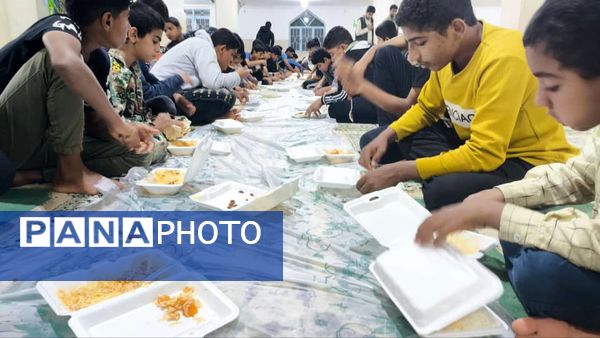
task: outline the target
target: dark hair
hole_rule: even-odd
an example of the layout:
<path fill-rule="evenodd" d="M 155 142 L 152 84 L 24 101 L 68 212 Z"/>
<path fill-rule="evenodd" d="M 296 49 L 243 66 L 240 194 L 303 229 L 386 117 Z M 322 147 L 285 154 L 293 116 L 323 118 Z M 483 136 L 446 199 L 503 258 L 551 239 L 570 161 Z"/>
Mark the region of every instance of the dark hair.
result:
<path fill-rule="evenodd" d="M 272 25 L 270 21 L 268 21 L 265 23 L 265 27 L 269 29 L 273 26 Z"/>
<path fill-rule="evenodd" d="M 307 48 L 307 50 L 313 48 L 317 48 L 321 46 L 320 42 L 318 38 L 314 38 L 308 41 L 306 46 Z"/>
<path fill-rule="evenodd" d="M 331 60 L 331 56 L 329 52 L 323 48 L 317 48 L 313 53 L 311 57 L 311 63 L 315 65 L 319 63 L 321 63 L 325 61 L 325 57 Z"/>
<path fill-rule="evenodd" d="M 329 49 L 335 48 L 343 44 L 350 45 L 353 41 L 352 35 L 345 28 L 340 26 L 336 26 L 331 29 L 327 34 L 324 40 L 323 45 L 324 48 Z"/>
<path fill-rule="evenodd" d="M 376 28 L 375 33 L 376 36 L 381 38 L 384 40 L 391 39 L 397 36 L 398 34 L 398 29 L 395 23 L 389 20 L 387 20 L 383 22 Z"/>
<path fill-rule="evenodd" d="M 578 0 L 547 0 L 533 17 L 525 32 L 524 39 L 525 46 L 539 46 L 544 48 L 544 53 L 555 59 L 564 67 L 575 70 L 582 78 L 588 79 L 600 76 L 600 41 L 597 36 L 600 31 L 600 1 Z"/>
<path fill-rule="evenodd" d="M 68 14 L 81 28 L 89 26 L 95 21 L 101 18 L 105 13 L 110 12 L 113 16 L 117 16 L 128 9 L 131 4 L 131 0 L 65 0 L 65 7 Z"/>
<path fill-rule="evenodd" d="M 368 5 L 366 12 L 369 13 L 374 13 L 376 12 L 376 8 L 374 6 L 370 5 L 369 7 Z"/>
<path fill-rule="evenodd" d="M 233 33 L 234 36 L 240 46 L 240 47 L 238 50 L 238 54 L 241 59 L 244 60 L 246 59 L 245 45 L 243 40 L 237 33 Z"/>
<path fill-rule="evenodd" d="M 389 9 L 392 10 L 397 10 L 398 8 L 399 7 L 395 4 L 392 4 Z"/>
<path fill-rule="evenodd" d="M 177 18 L 173 17 L 170 17 L 165 20 L 165 23 L 170 23 L 174 25 L 175 27 L 180 28 L 181 28 L 181 26 L 180 22 Z"/>
<path fill-rule="evenodd" d="M 290 46 L 291 47 L 288 47 L 285 51 L 286 53 L 291 52 L 291 53 L 295 53 L 295 49 L 294 48 Z"/>
<path fill-rule="evenodd" d="M 148 6 L 155 10 L 162 18 L 165 22 L 169 17 L 169 11 L 167 6 L 164 2 L 163 0 L 139 0 L 137 1 Z"/>
<path fill-rule="evenodd" d="M 262 52 L 266 52 L 269 48 L 261 41 L 259 40 L 255 40 L 253 43 L 252 50 L 251 52 L 253 53 L 258 52 L 258 53 Z"/>
<path fill-rule="evenodd" d="M 292 56 L 293 59 L 297 59 L 298 57 L 298 55 L 294 52 Z"/>
<path fill-rule="evenodd" d="M 243 45 L 240 45 L 240 43 L 233 33 L 229 30 L 225 28 L 220 28 L 211 35 L 212 42 L 215 47 L 223 45 L 227 48 L 225 49 L 234 50 L 238 50 L 243 49 Z"/>
<path fill-rule="evenodd" d="M 135 27 L 137 30 L 139 38 L 143 38 L 148 34 L 157 29 L 164 30 L 164 22 L 160 14 L 150 7 L 138 1 L 132 4 L 130 8 L 129 19 L 131 27 Z"/>
<path fill-rule="evenodd" d="M 478 23 L 470 0 L 404 0 L 401 5 L 395 20 L 398 26 L 405 26 L 420 31 L 436 31 L 444 36 L 449 26 L 454 19 L 463 19 L 467 25 L 472 26 Z"/>
<path fill-rule="evenodd" d="M 279 58 L 282 54 L 282 50 L 283 50 L 281 46 L 278 45 L 274 45 L 272 49 L 272 53 L 277 54 L 277 55 Z"/>

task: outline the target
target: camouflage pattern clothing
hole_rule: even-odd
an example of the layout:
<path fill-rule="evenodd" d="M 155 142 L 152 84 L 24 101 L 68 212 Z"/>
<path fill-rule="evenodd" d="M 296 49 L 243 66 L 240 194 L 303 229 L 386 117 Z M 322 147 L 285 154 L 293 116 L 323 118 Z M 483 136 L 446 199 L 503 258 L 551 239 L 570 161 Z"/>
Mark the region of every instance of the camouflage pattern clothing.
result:
<path fill-rule="evenodd" d="M 109 52 L 111 66 L 107 84 L 107 94 L 110 101 L 117 112 L 121 117 L 129 121 L 152 124 L 152 112 L 145 106 L 142 82 L 142 72 L 137 62 L 128 67 L 121 52 L 117 49 L 111 49 Z M 168 143 L 163 134 L 158 134 L 155 138 L 152 163 L 156 163 L 164 161 L 166 157 Z"/>

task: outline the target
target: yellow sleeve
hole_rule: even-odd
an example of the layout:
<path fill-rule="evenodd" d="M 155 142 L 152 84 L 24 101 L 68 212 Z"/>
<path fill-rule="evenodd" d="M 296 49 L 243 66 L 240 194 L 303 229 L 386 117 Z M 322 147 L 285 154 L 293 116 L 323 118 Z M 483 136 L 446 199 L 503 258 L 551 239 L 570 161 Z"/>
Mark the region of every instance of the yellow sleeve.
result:
<path fill-rule="evenodd" d="M 521 108 L 525 99 L 528 87 L 531 83 L 531 75 L 528 66 L 524 60 L 517 57 L 505 57 L 497 60 L 482 71 L 474 105 L 475 115 L 471 124 L 470 137 L 464 144 L 458 148 L 434 157 L 418 159 L 416 163 L 420 177 L 424 179 L 445 174 L 461 172 L 487 172 L 495 170 L 505 162 L 507 149 Z"/>
<path fill-rule="evenodd" d="M 398 141 L 417 132 L 424 128 L 429 126 L 438 121 L 441 116 L 445 113 L 446 107 L 441 90 L 441 86 L 437 72 L 432 72 L 429 81 L 423 87 L 419 95 L 417 103 L 407 111 L 396 121 L 389 126 L 397 133 Z"/>

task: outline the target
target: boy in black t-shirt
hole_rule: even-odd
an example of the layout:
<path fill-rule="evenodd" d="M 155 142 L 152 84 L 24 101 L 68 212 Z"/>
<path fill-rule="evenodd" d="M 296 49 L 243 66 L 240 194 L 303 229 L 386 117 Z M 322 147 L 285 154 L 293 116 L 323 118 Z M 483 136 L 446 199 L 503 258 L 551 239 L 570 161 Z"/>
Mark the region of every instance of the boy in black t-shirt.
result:
<path fill-rule="evenodd" d="M 152 147 L 152 137 L 157 131 L 153 128 L 140 124 L 127 124 L 115 113 L 99 83 L 86 63 L 95 51 L 102 47 L 118 47 L 123 44 L 128 26 L 128 10 L 131 0 L 66 0 L 67 15 L 53 15 L 42 19 L 33 25 L 19 37 L 0 49 L 0 149 L 13 164 L 17 171 L 13 185 L 19 185 L 43 181 L 54 181 L 54 191 L 69 193 L 96 194 L 98 190 L 97 186 L 104 176 L 118 176 L 128 171 L 131 166 L 147 164 L 148 153 Z M 89 122 L 87 134 L 101 137 L 105 140 L 84 136 L 84 122 Z M 92 108 L 84 117 L 83 100 Z"/>

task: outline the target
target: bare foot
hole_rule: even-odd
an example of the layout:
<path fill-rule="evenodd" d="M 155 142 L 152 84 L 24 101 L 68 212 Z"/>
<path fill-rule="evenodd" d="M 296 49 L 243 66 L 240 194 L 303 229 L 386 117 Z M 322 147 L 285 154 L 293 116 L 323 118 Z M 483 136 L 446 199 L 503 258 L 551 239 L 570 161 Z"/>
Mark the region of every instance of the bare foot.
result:
<path fill-rule="evenodd" d="M 97 187 L 98 183 L 105 177 L 88 169 L 83 163 L 79 153 L 75 154 L 65 155 L 58 155 L 57 166 L 57 170 L 54 179 L 53 191 L 61 193 L 72 193 L 88 195 L 95 195 L 100 194 Z"/>
<path fill-rule="evenodd" d="M 33 170 L 34 171 L 17 171 L 13 180 L 12 187 L 18 187 L 31 184 L 42 183 L 43 179 L 41 171 L 37 171 Z"/>
<path fill-rule="evenodd" d="M 96 186 L 103 178 L 103 176 L 99 174 L 87 170 L 81 173 L 79 178 L 70 177 L 69 179 L 62 178 L 57 174 L 54 180 L 53 191 L 61 193 L 71 193 L 89 195 L 95 195 L 100 194 Z"/>
<path fill-rule="evenodd" d="M 549 318 L 539 319 L 529 317 L 516 320 L 512 323 L 512 328 L 517 337 L 579 337 L 583 338 L 590 337 L 600 337 L 600 333 L 595 334 L 582 331 L 564 322 Z"/>

